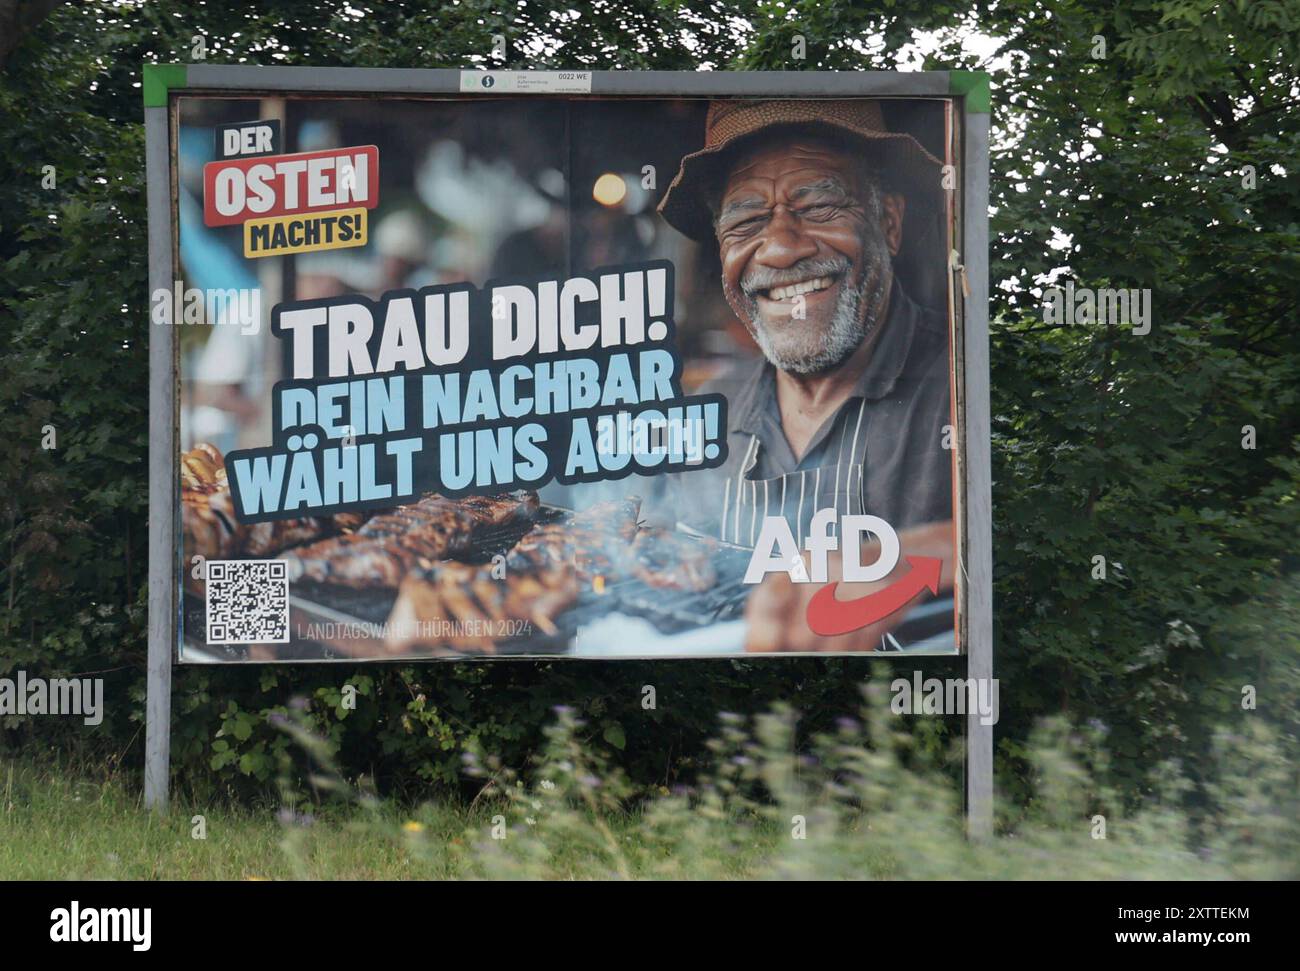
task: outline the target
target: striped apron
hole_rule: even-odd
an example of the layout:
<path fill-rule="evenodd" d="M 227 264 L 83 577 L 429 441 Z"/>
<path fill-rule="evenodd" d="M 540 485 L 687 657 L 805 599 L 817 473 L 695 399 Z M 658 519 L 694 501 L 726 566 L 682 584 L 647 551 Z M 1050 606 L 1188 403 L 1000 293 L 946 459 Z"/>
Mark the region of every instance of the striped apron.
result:
<path fill-rule="evenodd" d="M 865 445 L 860 439 L 865 402 L 863 398 L 856 416 L 844 422 L 834 460 L 810 469 L 803 469 L 771 478 L 752 477 L 762 446 L 756 434 L 752 435 L 737 472 L 729 476 L 725 484 L 722 511 L 718 535 L 722 541 L 753 548 L 765 516 L 784 516 L 800 546 L 817 509 L 836 508 L 841 516 L 866 514 L 864 489 Z"/>

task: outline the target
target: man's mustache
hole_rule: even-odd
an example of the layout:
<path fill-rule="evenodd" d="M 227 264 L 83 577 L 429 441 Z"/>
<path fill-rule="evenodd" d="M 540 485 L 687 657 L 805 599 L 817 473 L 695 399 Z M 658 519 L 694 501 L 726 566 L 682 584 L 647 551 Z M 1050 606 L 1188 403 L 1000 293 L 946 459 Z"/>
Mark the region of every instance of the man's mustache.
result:
<path fill-rule="evenodd" d="M 846 273 L 851 267 L 851 263 L 846 257 L 836 258 L 808 258 L 786 268 L 756 267 L 746 272 L 740 282 L 740 289 L 752 301 L 759 292 L 819 277 L 836 276 Z"/>

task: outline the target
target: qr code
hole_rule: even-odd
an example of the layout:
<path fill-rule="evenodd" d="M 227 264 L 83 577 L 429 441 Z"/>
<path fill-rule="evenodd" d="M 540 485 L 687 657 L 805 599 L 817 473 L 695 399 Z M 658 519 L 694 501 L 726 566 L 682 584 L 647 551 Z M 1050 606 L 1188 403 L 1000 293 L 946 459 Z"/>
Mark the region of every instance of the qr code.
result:
<path fill-rule="evenodd" d="M 288 581 L 285 560 L 208 560 L 207 564 L 206 591 L 207 644 L 289 643 Z"/>

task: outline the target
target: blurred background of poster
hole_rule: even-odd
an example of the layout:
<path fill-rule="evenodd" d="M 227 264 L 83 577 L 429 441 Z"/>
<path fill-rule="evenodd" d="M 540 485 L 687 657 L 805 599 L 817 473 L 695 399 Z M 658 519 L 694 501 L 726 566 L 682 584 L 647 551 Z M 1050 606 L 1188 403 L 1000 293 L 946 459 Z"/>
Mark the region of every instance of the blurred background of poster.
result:
<path fill-rule="evenodd" d="M 676 312 L 683 387 L 688 393 L 759 352 L 722 297 L 716 246 L 696 244 L 669 227 L 654 211 L 685 154 L 702 147 L 706 99 L 474 99 L 434 100 L 183 98 L 178 141 L 180 256 L 184 286 L 202 289 L 261 288 L 260 323 L 254 334 L 235 326 L 181 327 L 181 447 L 209 441 L 223 452 L 270 442 L 270 388 L 279 378 L 279 348 L 268 327 L 276 303 L 357 293 L 376 298 L 391 289 L 468 281 L 479 287 L 499 277 L 556 275 L 659 258 L 671 260 L 676 268 Z M 369 214 L 370 241 L 365 247 L 245 260 L 240 226 L 212 228 L 203 225 L 202 169 L 215 158 L 216 125 L 269 118 L 281 119 L 285 153 L 374 144 L 379 148 L 379 204 Z M 896 270 L 913 299 L 947 313 L 943 213 L 910 213 Z M 882 104 L 889 127 L 913 133 L 934 154 L 944 159 L 944 101 L 899 99 Z M 570 506 L 654 488 L 653 479 L 583 486 L 582 502 L 555 484 L 542 491 L 545 499 Z"/>

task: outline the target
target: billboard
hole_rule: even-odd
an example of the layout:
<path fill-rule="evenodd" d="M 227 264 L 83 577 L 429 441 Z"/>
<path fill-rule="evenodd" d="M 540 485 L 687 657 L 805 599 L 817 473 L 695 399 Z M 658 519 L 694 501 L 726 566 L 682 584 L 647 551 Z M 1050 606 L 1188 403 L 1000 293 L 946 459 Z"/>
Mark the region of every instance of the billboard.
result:
<path fill-rule="evenodd" d="M 350 661 L 490 657 L 680 658 L 835 653 L 954 654 L 966 650 L 971 450 L 967 397 L 988 378 L 971 372 L 967 334 L 972 320 L 963 222 L 972 160 L 962 96 L 894 74 L 841 78 L 833 92 L 710 91 L 703 75 L 683 92 L 665 76 L 635 95 L 593 91 L 591 74 L 461 71 L 455 88 L 434 94 L 374 83 L 375 72 L 328 71 L 329 85 L 192 84 L 169 97 L 171 278 L 152 292 L 152 323 L 173 333 L 176 658 L 182 662 Z"/>

